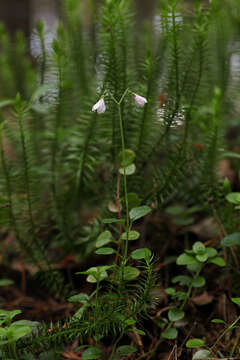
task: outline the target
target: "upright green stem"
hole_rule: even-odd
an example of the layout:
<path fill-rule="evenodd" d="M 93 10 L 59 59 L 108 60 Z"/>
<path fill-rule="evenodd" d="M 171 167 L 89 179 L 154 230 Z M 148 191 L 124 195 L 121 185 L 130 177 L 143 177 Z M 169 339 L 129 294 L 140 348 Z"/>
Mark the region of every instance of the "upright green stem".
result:
<path fill-rule="evenodd" d="M 189 297 L 190 297 L 193 286 L 191 282 L 191 285 L 189 286 L 187 294 L 180 308 L 180 310 L 183 310 Z M 196 273 L 194 277 L 195 280 L 199 275 L 202 269 L 202 265 L 199 270 Z"/>
<path fill-rule="evenodd" d="M 113 95 L 110 94 L 113 100 L 116 104 L 118 107 L 119 122 L 120 126 L 121 143 L 123 155 L 123 159 L 125 163 L 125 143 L 123 126 L 123 122 L 121 109 L 121 105 L 124 99 L 128 92 L 132 92 L 127 88 L 124 92 L 122 96 L 119 101 L 116 100 Z M 128 247 L 128 234 L 130 229 L 129 214 L 128 194 L 127 189 L 127 180 L 125 168 L 124 169 L 124 195 L 126 210 L 126 228 L 127 238 L 125 242 L 124 257 L 125 261 L 127 257 Z"/>
<path fill-rule="evenodd" d="M 24 166 L 24 171 L 25 183 L 27 195 L 27 200 L 29 216 L 31 226 L 33 234 L 34 239 L 35 237 L 35 227 L 33 217 L 32 207 L 30 190 L 29 179 L 29 167 L 27 155 L 25 138 L 24 133 L 22 122 L 22 107 L 18 112 L 18 123 L 20 132 L 20 136 L 22 151 Z"/>
<path fill-rule="evenodd" d="M 128 242 L 129 224 L 129 208 L 128 201 L 127 182 L 126 173 L 124 167 L 124 192 L 126 211 L 126 225 L 127 239 L 125 243 L 125 247 L 124 254 L 125 260 L 127 256 L 128 246 Z M 118 104 L 118 109 L 120 125 L 120 129 L 122 146 L 123 155 L 124 163 L 125 161 L 125 142 L 124 137 L 123 126 L 121 110 L 121 103 L 123 99 L 123 96 Z"/>
<path fill-rule="evenodd" d="M 98 313 L 98 305 L 97 307 L 98 302 L 98 298 L 100 286 L 100 274 L 97 276 L 99 276 L 97 280 L 96 295 L 95 300 L 96 298 L 95 303 L 96 305 L 94 311 L 94 322 L 95 324 L 96 320 Z"/>
<path fill-rule="evenodd" d="M 124 334 L 124 332 L 122 332 L 114 344 L 112 350 L 109 360 L 112 360 L 114 357 L 116 349 L 117 346 Z"/>

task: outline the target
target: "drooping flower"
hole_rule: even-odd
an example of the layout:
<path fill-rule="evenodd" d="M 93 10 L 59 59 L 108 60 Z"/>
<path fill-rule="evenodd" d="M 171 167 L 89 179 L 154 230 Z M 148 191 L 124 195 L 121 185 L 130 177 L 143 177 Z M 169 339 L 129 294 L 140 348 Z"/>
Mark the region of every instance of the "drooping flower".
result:
<path fill-rule="evenodd" d="M 147 103 L 147 99 L 139 95 L 135 94 L 135 100 L 137 105 L 141 107 L 142 107 L 146 104 L 144 103 Z"/>
<path fill-rule="evenodd" d="M 92 107 L 92 111 L 97 111 L 98 114 L 101 114 L 105 112 L 106 110 L 105 101 L 104 103 L 104 98 L 102 98 Z"/>

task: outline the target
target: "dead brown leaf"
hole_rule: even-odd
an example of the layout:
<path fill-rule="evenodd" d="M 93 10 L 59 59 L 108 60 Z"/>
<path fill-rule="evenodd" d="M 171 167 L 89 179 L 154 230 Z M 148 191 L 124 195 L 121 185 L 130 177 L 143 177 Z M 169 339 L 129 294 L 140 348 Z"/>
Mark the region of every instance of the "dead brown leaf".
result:
<path fill-rule="evenodd" d="M 200 238 L 207 239 L 215 237 L 217 237 L 219 233 L 219 231 L 215 221 L 214 218 L 206 218 L 196 224 L 189 226 L 185 229 L 188 231 L 190 231 L 200 237 Z"/>
<path fill-rule="evenodd" d="M 210 296 L 207 292 L 205 292 L 200 295 L 196 296 L 193 299 L 192 297 L 192 302 L 193 300 L 194 304 L 199 305 L 204 305 L 208 304 L 212 302 L 214 298 L 211 294 Z"/>

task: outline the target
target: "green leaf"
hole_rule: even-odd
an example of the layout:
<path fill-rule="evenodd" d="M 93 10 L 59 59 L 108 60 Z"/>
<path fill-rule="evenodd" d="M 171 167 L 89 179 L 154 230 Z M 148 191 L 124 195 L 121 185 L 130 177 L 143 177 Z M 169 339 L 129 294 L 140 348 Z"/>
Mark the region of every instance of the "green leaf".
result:
<path fill-rule="evenodd" d="M 117 353 L 119 356 L 123 356 L 131 354 L 137 351 L 138 350 L 134 347 L 126 345 L 125 345 L 118 347 L 117 352 Z"/>
<path fill-rule="evenodd" d="M 188 263 L 187 268 L 190 272 L 197 272 L 201 270 L 201 265 L 202 267 L 201 263 L 197 262 L 193 264 L 189 264 Z"/>
<path fill-rule="evenodd" d="M 99 348 L 92 346 L 90 347 L 82 353 L 82 360 L 86 360 L 101 359 L 103 357 L 103 353 L 102 352 Z"/>
<path fill-rule="evenodd" d="M 149 260 L 151 256 L 151 251 L 147 248 L 142 248 L 134 250 L 131 254 L 131 256 L 134 260 L 138 260 L 142 259 Z"/>
<path fill-rule="evenodd" d="M 232 192 L 234 193 L 230 193 L 226 196 L 226 200 L 231 203 L 238 205 L 240 204 L 240 193 L 238 192 Z"/>
<path fill-rule="evenodd" d="M 197 254 L 201 255 L 205 253 L 206 251 L 206 249 L 203 243 L 199 241 L 198 241 L 194 243 L 193 248 L 194 253 Z"/>
<path fill-rule="evenodd" d="M 189 276 L 183 275 L 179 275 L 172 278 L 172 282 L 174 283 L 178 283 L 182 286 L 189 286 L 192 282 L 192 278 Z"/>
<path fill-rule="evenodd" d="M 166 288 L 165 291 L 167 294 L 172 296 L 175 295 L 176 291 L 174 288 Z"/>
<path fill-rule="evenodd" d="M 193 356 L 192 360 L 210 359 L 211 357 L 211 352 L 209 350 L 203 349 L 201 349 L 197 351 Z"/>
<path fill-rule="evenodd" d="M 145 206 L 135 207 L 137 208 L 132 208 L 129 214 L 131 220 L 134 221 L 140 218 L 145 216 L 146 215 L 151 212 L 151 208 L 147 206 L 143 205 Z"/>
<path fill-rule="evenodd" d="M 10 311 L 6 310 L 0 310 L 0 318 L 2 318 L 12 320 L 16 315 L 21 314 L 22 311 L 20 310 L 14 310 Z"/>
<path fill-rule="evenodd" d="M 218 254 L 217 250 L 211 247 L 207 247 L 209 248 L 206 248 L 206 252 L 208 256 L 208 258 L 210 258 L 214 257 Z"/>
<path fill-rule="evenodd" d="M 74 319 L 78 319 L 78 320 L 82 318 L 84 312 L 88 306 L 84 305 L 82 307 L 77 310 L 77 311 L 73 316 Z"/>
<path fill-rule="evenodd" d="M 174 322 L 179 320 L 183 318 L 185 314 L 183 313 L 185 312 L 179 309 L 175 308 L 174 309 L 170 309 L 168 312 L 168 317 L 171 322 Z"/>
<path fill-rule="evenodd" d="M 216 318 L 217 319 L 212 319 L 211 322 L 214 323 L 222 324 L 226 324 L 226 322 L 224 320 Z"/>
<path fill-rule="evenodd" d="M 127 281 L 130 281 L 135 279 L 139 276 L 140 272 L 137 268 L 129 266 L 125 266 L 123 272 L 123 279 Z"/>
<path fill-rule="evenodd" d="M 117 252 L 112 248 L 106 247 L 103 248 L 101 248 L 95 251 L 96 254 L 101 255 L 109 255 Z"/>
<path fill-rule="evenodd" d="M 178 330 L 175 328 L 168 328 L 168 329 L 162 332 L 161 335 L 163 338 L 168 339 L 176 339 L 178 335 Z"/>
<path fill-rule="evenodd" d="M 194 257 L 184 253 L 182 254 L 178 257 L 176 261 L 177 265 L 188 265 L 197 263 L 196 259 Z"/>
<path fill-rule="evenodd" d="M 103 246 L 111 242 L 112 240 L 112 235 L 110 231 L 107 230 L 103 232 L 98 236 L 96 243 L 96 247 L 98 248 Z"/>
<path fill-rule="evenodd" d="M 205 278 L 203 276 L 199 276 L 195 278 L 194 278 L 192 282 L 193 287 L 197 287 L 196 288 L 204 286 L 206 282 Z"/>
<path fill-rule="evenodd" d="M 196 255 L 196 259 L 201 262 L 206 262 L 208 259 L 208 255 L 209 254 L 205 253 L 203 254 L 199 255 L 201 254 Z"/>
<path fill-rule="evenodd" d="M 7 337 L 10 338 L 11 338 L 12 342 L 14 342 L 28 334 L 32 331 L 32 328 L 28 326 L 24 326 L 12 324 L 10 326 L 7 331 Z"/>
<path fill-rule="evenodd" d="M 86 280 L 86 281 L 92 283 L 97 283 L 95 282 L 100 281 L 107 277 L 108 277 L 108 275 L 105 269 L 101 269 L 105 267 L 93 267 L 89 269 L 85 272 L 81 272 L 89 275 L 88 276 Z"/>
<path fill-rule="evenodd" d="M 119 168 L 119 173 L 122 175 L 133 175 L 135 173 L 136 169 L 136 168 L 135 164 L 132 164 L 128 165 L 129 166 L 123 168 Z"/>
<path fill-rule="evenodd" d="M 209 262 L 213 263 L 221 267 L 227 266 L 226 265 L 226 264 L 225 260 L 221 257 L 216 257 L 212 259 L 209 259 Z"/>
<path fill-rule="evenodd" d="M 176 299 L 180 300 L 181 301 L 185 299 L 186 299 L 187 296 L 187 292 L 183 291 L 176 291 L 175 295 Z"/>
<path fill-rule="evenodd" d="M 130 241 L 137 240 L 139 238 L 140 234 L 139 232 L 135 231 L 129 231 L 128 234 L 128 240 Z M 123 240 L 127 240 L 127 232 L 125 232 L 121 235 L 121 239 Z"/>
<path fill-rule="evenodd" d="M 205 345 L 204 341 L 202 339 L 194 338 L 189 340 L 188 340 L 186 344 L 187 349 L 188 348 L 192 348 L 201 347 Z"/>
<path fill-rule="evenodd" d="M 0 286 L 8 286 L 14 284 L 14 282 L 12 280 L 8 279 L 1 279 L 0 282 Z"/>
<path fill-rule="evenodd" d="M 85 293 L 80 293 L 76 295 L 74 295 L 69 298 L 68 299 L 69 302 L 78 302 L 83 303 L 83 304 L 88 302 L 90 300 L 89 296 Z"/>
<path fill-rule="evenodd" d="M 132 330 L 128 332 L 133 332 L 143 336 L 147 335 L 146 334 L 145 332 L 139 329 L 130 329 Z"/>
<path fill-rule="evenodd" d="M 185 217 L 178 217 L 174 218 L 174 222 L 176 225 L 185 226 L 190 225 L 194 223 L 194 219 L 193 217 L 189 217 L 183 216 Z"/>
<path fill-rule="evenodd" d="M 125 220 L 124 219 L 110 218 L 105 218 L 107 219 L 102 219 L 102 222 L 106 224 L 115 223 L 120 223 L 124 224 L 125 222 Z"/>
<path fill-rule="evenodd" d="M 167 214 L 173 215 L 177 216 L 175 215 L 179 215 L 185 212 L 186 209 L 182 206 L 177 205 L 174 205 L 167 207 L 165 210 Z"/>
<path fill-rule="evenodd" d="M 132 150 L 128 149 L 124 149 L 126 150 L 120 152 L 118 156 L 119 164 L 120 162 L 121 167 L 126 167 L 131 164 L 134 160 L 136 155 L 135 154 Z"/>
<path fill-rule="evenodd" d="M 236 232 L 238 233 L 234 233 L 223 238 L 221 242 L 221 246 L 226 246 L 228 247 L 233 246 L 240 245 L 240 233 Z"/>
<path fill-rule="evenodd" d="M 193 206 L 187 209 L 186 210 L 187 213 L 190 214 L 196 213 L 203 210 L 205 208 L 202 206 L 195 205 L 197 206 Z"/>
<path fill-rule="evenodd" d="M 236 304 L 239 306 L 240 306 L 240 297 L 237 297 L 230 299 Z"/>

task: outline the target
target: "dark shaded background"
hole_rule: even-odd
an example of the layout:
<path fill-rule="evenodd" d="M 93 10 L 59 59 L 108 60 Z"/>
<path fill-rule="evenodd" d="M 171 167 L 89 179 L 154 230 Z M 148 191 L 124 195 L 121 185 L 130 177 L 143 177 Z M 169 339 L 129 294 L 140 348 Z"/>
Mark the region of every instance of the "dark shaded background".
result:
<path fill-rule="evenodd" d="M 30 36 L 31 30 L 34 25 L 35 21 L 40 18 L 43 18 L 48 26 L 53 25 L 56 20 L 59 12 L 60 6 L 59 7 L 60 0 L 0 0 L 0 21 L 4 23 L 7 27 L 11 34 L 14 34 L 16 31 L 21 29 L 27 36 Z M 136 0 L 136 8 L 140 18 L 144 18 L 151 17 L 152 12 L 157 0 Z M 87 4 L 89 0 L 79 0 L 82 4 L 86 3 L 85 8 L 87 8 Z"/>

